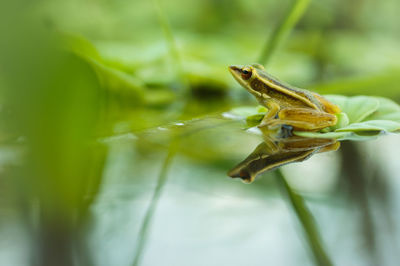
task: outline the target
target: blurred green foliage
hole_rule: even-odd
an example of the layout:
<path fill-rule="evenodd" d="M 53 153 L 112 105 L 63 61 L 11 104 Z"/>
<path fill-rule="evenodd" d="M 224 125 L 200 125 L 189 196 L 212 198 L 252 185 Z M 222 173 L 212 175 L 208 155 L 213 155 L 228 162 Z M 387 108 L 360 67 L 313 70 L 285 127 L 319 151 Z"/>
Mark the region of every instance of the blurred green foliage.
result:
<path fill-rule="evenodd" d="M 228 188 L 248 196 L 259 188 L 257 196 L 264 197 L 265 185 L 271 187 L 271 180 L 261 181 L 251 189 L 215 179 L 244 155 L 258 139 L 241 131 L 242 124 L 230 124 L 218 115 L 235 107 L 256 103 L 231 77 L 227 70 L 227 65 L 251 63 L 256 61 L 280 24 L 294 5 L 294 1 L 231 0 L 107 1 L 49 0 L 33 1 L 0 1 L 0 126 L 1 155 L 11 150 L 12 156 L 1 156 L 1 183 L 5 192 L 0 207 L 13 210 L 17 218 L 10 214 L 3 217 L 18 220 L 27 232 L 26 242 L 30 243 L 26 265 L 96 265 L 102 252 L 90 252 L 87 243 L 95 216 L 92 212 L 95 204 L 104 200 L 104 191 L 117 183 L 103 181 L 113 174 L 124 177 L 122 164 L 129 169 L 129 179 L 134 185 L 148 188 L 156 181 L 158 164 L 172 141 L 184 162 L 191 160 L 205 166 L 199 169 L 189 163 L 182 171 L 193 174 L 196 178 L 182 181 L 185 187 L 217 187 L 221 190 Z M 268 71 L 297 86 L 312 89 L 324 94 L 356 95 L 360 94 L 384 96 L 399 102 L 400 66 L 400 20 L 398 16 L 398 0 L 385 0 L 378 3 L 372 0 L 324 0 L 310 2 L 302 17 L 295 17 L 291 34 L 283 34 L 269 62 Z M 134 199 L 141 197 L 142 189 L 132 190 L 128 194 Z M 112 230 L 118 230 L 119 224 L 115 223 Z"/>

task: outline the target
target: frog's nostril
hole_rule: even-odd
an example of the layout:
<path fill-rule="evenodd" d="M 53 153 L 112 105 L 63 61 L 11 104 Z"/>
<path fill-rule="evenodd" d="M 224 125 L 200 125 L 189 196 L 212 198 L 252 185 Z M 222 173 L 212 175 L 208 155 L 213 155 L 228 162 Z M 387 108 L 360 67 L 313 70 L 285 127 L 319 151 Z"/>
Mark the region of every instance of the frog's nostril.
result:
<path fill-rule="evenodd" d="M 229 69 L 232 71 L 240 71 L 241 68 L 240 67 L 235 65 L 231 65 L 230 67 L 229 65 Z"/>
<path fill-rule="evenodd" d="M 228 69 L 231 74 L 235 77 L 239 77 L 237 76 L 241 75 L 241 68 L 240 66 L 232 65 L 228 67 Z"/>

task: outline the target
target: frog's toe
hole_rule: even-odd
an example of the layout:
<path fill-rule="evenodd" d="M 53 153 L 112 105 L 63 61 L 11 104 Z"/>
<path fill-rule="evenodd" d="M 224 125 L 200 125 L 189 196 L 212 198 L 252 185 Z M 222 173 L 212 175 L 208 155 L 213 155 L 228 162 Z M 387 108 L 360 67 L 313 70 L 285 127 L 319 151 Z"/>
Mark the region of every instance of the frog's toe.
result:
<path fill-rule="evenodd" d="M 285 138 L 292 137 L 293 135 L 293 127 L 289 125 L 283 124 L 285 125 L 282 125 L 280 129 L 279 134 L 278 134 L 280 138 Z"/>

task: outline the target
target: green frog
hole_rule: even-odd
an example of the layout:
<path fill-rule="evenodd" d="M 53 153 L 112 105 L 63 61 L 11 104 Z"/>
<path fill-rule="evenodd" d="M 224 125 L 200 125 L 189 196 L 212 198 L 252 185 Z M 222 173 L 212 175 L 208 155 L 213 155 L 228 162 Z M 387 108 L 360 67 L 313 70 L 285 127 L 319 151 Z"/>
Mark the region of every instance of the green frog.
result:
<path fill-rule="evenodd" d="M 340 108 L 336 105 L 330 102 L 319 94 L 285 84 L 264 71 L 264 67 L 258 64 L 240 66 L 234 65 L 229 67 L 229 70 L 237 81 L 249 92 L 254 95 L 261 105 L 265 106 L 268 110 L 261 122 L 259 128 L 275 129 L 288 127 L 292 130 L 305 131 L 319 131 L 327 127 L 334 126 L 337 122 L 336 114 L 341 112 Z"/>

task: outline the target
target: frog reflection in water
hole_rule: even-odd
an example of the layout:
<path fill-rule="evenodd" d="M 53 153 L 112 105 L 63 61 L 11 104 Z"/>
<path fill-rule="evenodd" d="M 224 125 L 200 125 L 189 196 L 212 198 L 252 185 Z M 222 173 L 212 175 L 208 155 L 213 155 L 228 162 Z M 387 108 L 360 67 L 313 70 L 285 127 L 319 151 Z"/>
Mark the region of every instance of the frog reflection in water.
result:
<path fill-rule="evenodd" d="M 282 83 L 272 76 L 265 72 L 263 67 L 258 64 L 243 66 L 230 66 L 229 69 L 235 79 L 249 92 L 255 96 L 261 105 L 269 109 L 258 127 L 263 130 L 279 130 L 284 126 L 291 130 L 308 131 L 318 131 L 327 127 L 334 126 L 337 122 L 337 117 L 334 115 L 341 112 L 340 108 L 327 100 L 319 94 L 311 92 Z"/>
<path fill-rule="evenodd" d="M 241 178 L 245 183 L 249 183 L 253 182 L 257 175 L 263 172 L 275 169 L 284 165 L 291 163 L 303 161 L 318 153 L 337 150 L 340 146 L 340 142 L 334 139 L 308 138 L 295 136 L 278 139 L 264 135 L 264 142 L 258 145 L 252 153 L 244 160 L 227 173 L 229 176 L 235 178 Z"/>

